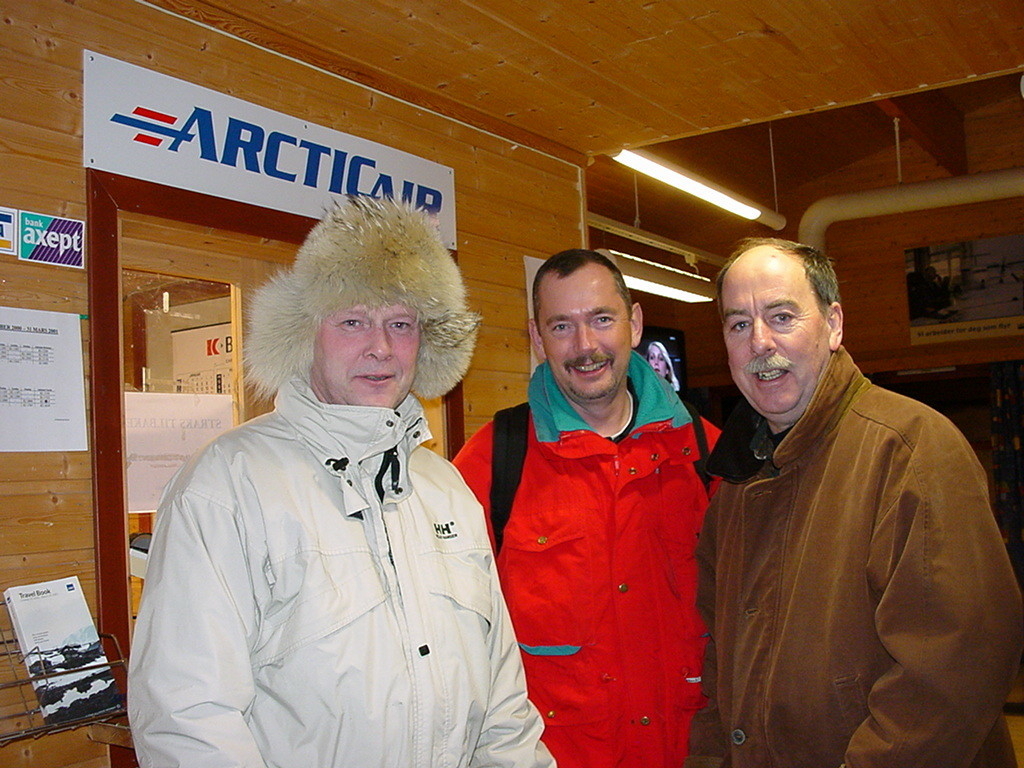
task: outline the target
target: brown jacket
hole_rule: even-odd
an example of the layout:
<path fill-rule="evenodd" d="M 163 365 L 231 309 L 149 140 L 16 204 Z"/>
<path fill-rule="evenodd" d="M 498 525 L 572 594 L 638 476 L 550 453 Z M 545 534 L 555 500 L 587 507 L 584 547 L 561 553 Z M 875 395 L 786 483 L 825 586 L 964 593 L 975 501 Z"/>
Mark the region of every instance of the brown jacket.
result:
<path fill-rule="evenodd" d="M 708 466 L 726 478 L 708 510 L 697 554 L 700 568 L 699 607 L 712 635 L 705 664 L 704 685 L 711 702 L 693 722 L 688 767 L 721 765 L 742 768 L 951 768 L 955 766 L 1014 766 L 1015 760 L 1001 709 L 1022 657 L 1021 597 L 989 505 L 985 475 L 966 440 L 944 417 L 916 402 L 871 385 L 842 348 L 834 354 L 806 411 L 768 461 L 755 460 L 751 447 L 756 432 L 764 438 L 763 420 L 744 403 L 729 420 Z"/>

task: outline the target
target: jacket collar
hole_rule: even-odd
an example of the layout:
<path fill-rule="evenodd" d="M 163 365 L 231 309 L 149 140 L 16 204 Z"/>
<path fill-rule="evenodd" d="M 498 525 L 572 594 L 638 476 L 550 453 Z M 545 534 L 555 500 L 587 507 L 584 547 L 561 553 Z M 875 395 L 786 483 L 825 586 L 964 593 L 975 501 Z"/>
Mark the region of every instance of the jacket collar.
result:
<path fill-rule="evenodd" d="M 529 404 L 539 442 L 557 442 L 563 433 L 582 430 L 593 431 L 572 406 L 558 387 L 547 360 L 536 368 L 529 385 Z M 672 426 L 677 427 L 690 423 L 691 417 L 679 398 L 667 382 L 657 375 L 646 361 L 636 352 L 632 350 L 627 374 L 636 395 L 636 406 L 637 410 L 634 431 L 650 424 L 671 420 Z"/>
<path fill-rule="evenodd" d="M 763 469 L 776 474 L 802 457 L 831 433 L 859 395 L 871 385 L 856 366 L 844 347 L 840 347 L 831 357 L 810 401 L 804 413 L 773 452 L 766 421 L 744 399 L 732 412 L 708 461 L 708 471 L 730 482 L 741 483 L 751 479 Z"/>
<path fill-rule="evenodd" d="M 279 390 L 275 403 L 276 411 L 292 425 L 302 442 L 316 457 L 318 463 L 337 475 L 354 480 L 357 486 L 364 486 L 366 475 L 375 476 L 387 452 L 393 451 L 398 462 L 399 475 L 393 487 L 403 489 L 388 496 L 402 499 L 410 493 L 411 485 L 408 474 L 408 456 L 416 446 L 430 439 L 431 435 L 420 401 L 411 394 L 395 409 L 376 407 L 327 404 L 318 400 L 306 382 L 299 378 L 294 378 Z"/>

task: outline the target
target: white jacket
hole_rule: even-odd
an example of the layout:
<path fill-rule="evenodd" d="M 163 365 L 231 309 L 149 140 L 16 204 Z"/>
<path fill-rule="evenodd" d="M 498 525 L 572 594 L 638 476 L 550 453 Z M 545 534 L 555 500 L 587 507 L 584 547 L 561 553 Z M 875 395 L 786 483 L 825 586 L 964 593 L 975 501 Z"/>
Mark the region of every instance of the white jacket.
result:
<path fill-rule="evenodd" d="M 275 411 L 226 433 L 197 455 L 168 486 L 158 513 L 142 603 L 132 646 L 129 679 L 129 711 L 136 751 L 144 767 L 402 768 L 471 766 L 546 767 L 555 764 L 539 739 L 543 725 L 526 696 L 521 661 L 498 584 L 481 508 L 450 463 L 418 445 L 430 436 L 419 402 L 411 395 L 396 409 L 326 405 L 316 400 L 306 384 L 293 379 L 278 395 Z M 386 450 L 397 448 L 397 464 L 382 473 L 384 503 L 373 486 Z"/>

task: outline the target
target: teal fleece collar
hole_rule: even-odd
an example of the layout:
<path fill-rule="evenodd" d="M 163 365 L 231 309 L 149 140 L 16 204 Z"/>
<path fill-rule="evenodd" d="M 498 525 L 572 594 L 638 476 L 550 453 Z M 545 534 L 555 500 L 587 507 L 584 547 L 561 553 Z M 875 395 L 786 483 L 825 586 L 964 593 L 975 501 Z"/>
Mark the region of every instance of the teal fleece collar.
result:
<path fill-rule="evenodd" d="M 542 442 L 557 442 L 562 433 L 580 430 L 591 430 L 589 426 L 575 410 L 559 389 L 552 374 L 549 363 L 545 361 L 536 368 L 529 385 L 528 397 L 538 439 Z M 668 383 L 656 374 L 644 358 L 632 350 L 627 374 L 637 395 L 638 409 L 633 435 L 640 428 L 652 423 L 671 420 L 673 428 L 691 423 L 691 417 L 679 398 Z"/>

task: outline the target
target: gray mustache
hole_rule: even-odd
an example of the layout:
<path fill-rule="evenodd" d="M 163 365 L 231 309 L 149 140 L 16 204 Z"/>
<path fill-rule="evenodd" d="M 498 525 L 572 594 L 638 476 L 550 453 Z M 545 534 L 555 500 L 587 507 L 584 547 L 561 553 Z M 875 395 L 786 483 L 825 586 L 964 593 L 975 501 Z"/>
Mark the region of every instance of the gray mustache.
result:
<path fill-rule="evenodd" d="M 756 374 L 772 370 L 788 370 L 792 368 L 792 362 L 784 356 L 776 352 L 767 357 L 755 358 L 749 361 L 744 367 L 744 372 L 750 374 Z"/>

